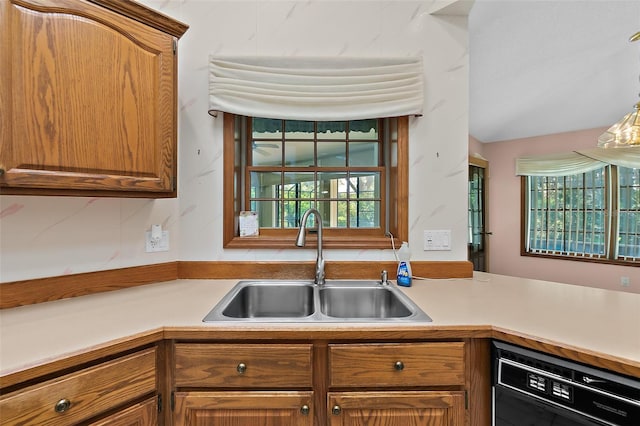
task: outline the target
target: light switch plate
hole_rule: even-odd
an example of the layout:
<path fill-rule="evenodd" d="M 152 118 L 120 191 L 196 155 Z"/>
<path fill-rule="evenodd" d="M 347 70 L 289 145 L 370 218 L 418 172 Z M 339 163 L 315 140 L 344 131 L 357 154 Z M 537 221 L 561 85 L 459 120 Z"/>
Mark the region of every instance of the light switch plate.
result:
<path fill-rule="evenodd" d="M 451 230 L 424 230 L 424 251 L 446 251 L 451 250 Z"/>

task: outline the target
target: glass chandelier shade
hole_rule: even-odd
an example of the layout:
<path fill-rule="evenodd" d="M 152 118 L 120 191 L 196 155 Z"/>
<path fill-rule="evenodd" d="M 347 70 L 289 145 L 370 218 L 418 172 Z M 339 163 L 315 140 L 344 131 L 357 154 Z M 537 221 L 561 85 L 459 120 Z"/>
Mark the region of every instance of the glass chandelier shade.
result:
<path fill-rule="evenodd" d="M 621 147 L 640 146 L 640 115 L 639 117 L 640 102 L 634 106 L 634 111 L 626 115 L 618 122 L 612 126 L 598 138 L 598 147 L 603 148 L 614 148 Z"/>
<path fill-rule="evenodd" d="M 640 118 L 638 114 L 640 107 L 640 102 L 634 106 L 634 111 L 626 115 L 619 121 L 612 126 L 598 138 L 598 147 L 603 148 L 614 148 L 623 147 L 640 146 Z M 630 37 L 629 41 L 634 42 L 640 39 L 640 30 Z"/>

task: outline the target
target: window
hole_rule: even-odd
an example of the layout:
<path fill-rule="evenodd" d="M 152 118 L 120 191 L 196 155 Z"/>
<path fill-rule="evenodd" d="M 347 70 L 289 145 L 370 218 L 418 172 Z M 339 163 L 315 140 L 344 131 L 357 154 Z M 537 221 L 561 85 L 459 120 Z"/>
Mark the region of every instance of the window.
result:
<path fill-rule="evenodd" d="M 225 114 L 225 185 L 225 247 L 293 247 L 293 241 L 302 216 L 308 208 L 315 207 L 320 211 L 323 219 L 325 246 L 347 248 L 390 248 L 390 240 L 384 235 L 389 231 L 397 238 L 407 240 L 407 136 L 408 118 L 400 118 L 321 122 L 256 118 Z M 239 238 L 237 222 L 239 211 L 249 210 L 258 212 L 260 231 L 259 237 Z M 311 216 L 309 226 L 314 226 L 315 217 Z"/>
<path fill-rule="evenodd" d="M 588 172 L 565 176 L 527 176 L 522 178 L 525 186 L 525 217 L 523 233 L 523 254 L 585 259 L 626 264 L 640 262 L 640 169 L 610 165 Z"/>

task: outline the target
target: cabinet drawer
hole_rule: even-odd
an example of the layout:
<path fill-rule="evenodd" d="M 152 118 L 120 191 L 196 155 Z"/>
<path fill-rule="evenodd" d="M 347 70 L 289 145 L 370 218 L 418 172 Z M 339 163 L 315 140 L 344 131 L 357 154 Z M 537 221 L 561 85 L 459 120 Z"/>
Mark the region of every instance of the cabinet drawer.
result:
<path fill-rule="evenodd" d="M 61 425 L 74 424 L 108 410 L 118 405 L 156 390 L 156 348 L 145 350 L 75 372 L 5 395 L 0 398 L 0 413 L 2 413 L 2 424 L 16 424 Z"/>
<path fill-rule="evenodd" d="M 384 344 L 337 344 L 329 346 L 329 359 L 330 387 L 383 387 L 408 386 L 464 385 L 464 343 L 460 342 L 432 343 Z"/>
<path fill-rule="evenodd" d="M 279 345 L 239 344 L 176 344 L 175 351 L 176 368 L 175 373 L 176 387 L 226 387 L 230 388 L 251 387 L 273 388 L 312 387 L 312 345 L 302 344 Z"/>

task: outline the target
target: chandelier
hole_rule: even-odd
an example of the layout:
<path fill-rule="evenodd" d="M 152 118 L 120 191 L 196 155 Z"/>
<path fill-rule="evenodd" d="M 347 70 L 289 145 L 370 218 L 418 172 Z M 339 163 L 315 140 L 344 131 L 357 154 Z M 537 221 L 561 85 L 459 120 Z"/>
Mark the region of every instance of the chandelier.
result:
<path fill-rule="evenodd" d="M 634 105 L 634 111 L 626 115 L 619 121 L 612 126 L 598 138 L 598 147 L 603 148 L 614 148 L 636 146 L 640 146 L 640 115 L 639 117 L 640 101 Z M 630 37 L 629 42 L 640 40 L 640 31 Z"/>

